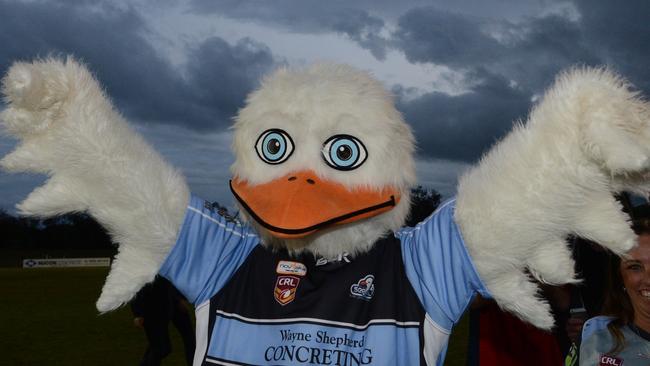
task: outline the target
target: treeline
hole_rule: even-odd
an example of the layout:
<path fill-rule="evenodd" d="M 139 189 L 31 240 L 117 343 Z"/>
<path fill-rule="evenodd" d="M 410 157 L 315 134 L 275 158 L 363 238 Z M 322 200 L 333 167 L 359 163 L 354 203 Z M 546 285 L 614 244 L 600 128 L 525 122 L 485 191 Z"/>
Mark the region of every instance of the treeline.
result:
<path fill-rule="evenodd" d="M 442 196 L 436 190 L 425 188 L 420 186 L 411 189 L 411 207 L 406 222 L 406 226 L 414 226 L 429 216 L 439 206 Z"/>
<path fill-rule="evenodd" d="M 39 219 L 24 217 L 15 217 L 0 209 L 0 249 L 116 249 L 105 229 L 90 216 L 82 213 L 65 215 L 46 219 Z M 413 226 L 431 214 L 440 203 L 441 195 L 434 190 L 419 186 L 411 190 L 411 209 L 407 221 L 407 226 Z M 238 220 L 238 213 L 230 214 L 225 207 L 215 202 L 211 205 L 221 212 L 222 216 L 235 221 Z"/>
<path fill-rule="evenodd" d="M 45 219 L 39 219 L 24 217 L 15 217 L 0 209 L 0 249 L 112 249 L 113 245 L 105 229 L 87 214 L 71 214 Z"/>

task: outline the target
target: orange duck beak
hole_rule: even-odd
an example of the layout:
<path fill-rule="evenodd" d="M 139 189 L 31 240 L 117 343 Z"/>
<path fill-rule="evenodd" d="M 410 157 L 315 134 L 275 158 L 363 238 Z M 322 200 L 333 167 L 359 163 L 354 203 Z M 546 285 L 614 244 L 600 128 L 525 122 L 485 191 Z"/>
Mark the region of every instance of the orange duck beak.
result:
<path fill-rule="evenodd" d="M 381 214 L 390 210 L 399 202 L 400 196 L 397 190 L 391 187 L 380 190 L 372 190 L 363 188 L 351 190 L 339 183 L 318 179 L 315 173 L 311 171 L 292 172 L 282 177 L 260 185 L 251 185 L 235 177 L 229 184 L 235 197 L 251 217 L 274 236 L 281 238 L 298 238 L 306 236 L 326 227 L 349 223 Z"/>

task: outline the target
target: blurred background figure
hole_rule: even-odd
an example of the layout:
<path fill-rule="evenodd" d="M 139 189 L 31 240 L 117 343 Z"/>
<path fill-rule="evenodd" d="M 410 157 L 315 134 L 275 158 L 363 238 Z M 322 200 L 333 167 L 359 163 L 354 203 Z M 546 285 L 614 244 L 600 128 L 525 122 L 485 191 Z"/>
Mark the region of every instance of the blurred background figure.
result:
<path fill-rule="evenodd" d="M 561 365 L 563 361 L 563 351 L 556 331 L 561 328 L 556 327 L 554 333 L 541 330 L 500 309 L 494 301 L 477 297 L 470 307 L 470 327 L 467 366 L 488 366 L 497 365 L 501 366 L 540 365 Z M 543 296 L 549 301 L 556 316 L 556 324 L 562 320 L 557 319 L 557 315 L 565 312 L 569 305 L 569 294 L 567 289 L 563 287 L 542 286 Z"/>
<path fill-rule="evenodd" d="M 567 312 L 560 315 L 561 320 L 557 326 L 565 332 L 558 332 L 559 340 L 565 356 L 565 366 L 573 366 L 578 364 L 579 347 L 581 342 L 581 337 L 583 326 L 586 320 L 601 314 L 604 297 L 604 291 L 607 282 L 608 266 L 609 259 L 611 254 L 595 243 L 582 238 L 575 237 L 570 239 L 574 259 L 576 263 L 576 272 L 582 280 L 581 284 L 564 286 L 570 292 L 570 306 Z"/>
<path fill-rule="evenodd" d="M 580 349 L 580 365 L 650 365 L 650 206 L 646 205 L 631 208 L 631 216 L 634 230 L 639 236 L 639 245 L 622 258 L 612 255 L 609 262 L 607 287 L 604 298 L 602 316 L 595 317 L 585 323 L 582 333 L 582 343 Z"/>
<path fill-rule="evenodd" d="M 194 354 L 195 342 L 194 328 L 185 298 L 174 287 L 169 281 L 158 275 L 153 282 L 142 288 L 131 302 L 131 307 L 134 317 L 134 324 L 144 329 L 148 342 L 147 348 L 139 366 L 149 366 L 160 365 L 163 359 L 171 353 L 171 343 L 169 333 L 169 326 L 170 320 L 177 329 L 183 341 L 187 365 L 191 366 Z"/>

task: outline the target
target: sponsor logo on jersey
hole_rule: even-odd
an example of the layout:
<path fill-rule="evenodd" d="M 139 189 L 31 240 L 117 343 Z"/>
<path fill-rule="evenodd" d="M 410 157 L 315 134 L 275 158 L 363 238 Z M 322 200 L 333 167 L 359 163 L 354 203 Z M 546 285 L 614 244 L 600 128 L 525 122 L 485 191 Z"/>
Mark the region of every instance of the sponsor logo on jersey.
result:
<path fill-rule="evenodd" d="M 606 355 L 601 355 L 600 357 L 600 361 L 599 366 L 622 366 L 623 364 L 623 360 L 621 359 Z"/>
<path fill-rule="evenodd" d="M 208 201 L 204 201 L 204 208 L 208 210 L 213 213 L 216 213 L 222 217 L 227 221 L 225 222 L 231 222 L 239 225 L 241 224 L 238 218 L 238 214 L 232 215 L 229 213 L 227 207 L 219 205 L 219 203 L 217 202 L 212 203 Z"/>
<path fill-rule="evenodd" d="M 276 282 L 274 293 L 275 300 L 280 304 L 284 306 L 288 304 L 294 300 L 296 295 L 297 288 L 300 282 L 300 278 L 295 276 L 278 276 Z"/>
<path fill-rule="evenodd" d="M 371 300 L 374 294 L 375 287 L 374 286 L 374 275 L 367 275 L 361 279 L 354 284 L 350 288 L 350 292 L 352 297 L 361 299 L 366 300 Z"/>
<path fill-rule="evenodd" d="M 290 261 L 280 261 L 276 268 L 276 273 L 279 274 L 294 275 L 301 276 L 305 276 L 307 273 L 307 267 L 303 263 Z"/>
<path fill-rule="evenodd" d="M 334 263 L 338 264 L 351 263 L 351 259 L 348 256 L 350 255 L 346 252 L 342 253 L 337 256 L 331 258 L 327 258 L 321 257 L 317 259 L 315 264 L 317 267 L 320 266 L 324 266 L 328 264 L 332 264 Z"/>

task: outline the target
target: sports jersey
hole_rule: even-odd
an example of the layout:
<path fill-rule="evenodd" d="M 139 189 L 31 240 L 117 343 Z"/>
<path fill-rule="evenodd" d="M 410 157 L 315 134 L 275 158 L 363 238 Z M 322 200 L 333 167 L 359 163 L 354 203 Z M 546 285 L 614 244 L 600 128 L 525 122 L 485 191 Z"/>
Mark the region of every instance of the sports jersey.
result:
<path fill-rule="evenodd" d="M 197 342 L 194 365 L 442 365 L 451 329 L 477 292 L 490 297 L 471 262 L 453 217 L 454 201 L 448 201 L 426 220 L 414 227 L 387 234 L 367 253 L 351 257 L 344 253 L 336 258 L 316 258 L 308 253 L 293 256 L 283 250 L 272 250 L 260 244 L 260 239 L 251 227 L 228 220 L 213 211 L 197 197 L 192 197 L 176 242 L 160 270 L 160 274 L 169 279 L 196 306 Z"/>
<path fill-rule="evenodd" d="M 647 366 L 650 362 L 650 334 L 631 325 L 620 328 L 625 338 L 625 346 L 623 350 L 617 354 L 614 355 L 606 353 L 613 348 L 614 342 L 612 337 L 606 326 L 611 322 L 612 318 L 603 316 L 599 316 L 589 319 L 584 325 L 582 335 L 582 342 L 580 348 L 580 365 L 598 366 L 602 365 L 621 366 L 635 366 L 639 365 Z"/>

